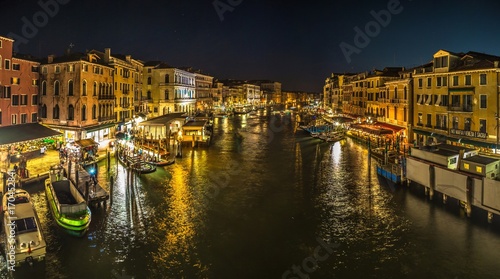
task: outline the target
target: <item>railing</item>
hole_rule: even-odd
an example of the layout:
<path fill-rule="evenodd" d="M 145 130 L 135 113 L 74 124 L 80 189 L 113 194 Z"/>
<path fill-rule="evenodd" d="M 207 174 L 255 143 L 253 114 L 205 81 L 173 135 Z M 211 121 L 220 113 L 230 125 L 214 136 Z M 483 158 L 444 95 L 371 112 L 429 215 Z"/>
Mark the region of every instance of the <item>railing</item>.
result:
<path fill-rule="evenodd" d="M 407 104 L 407 100 L 403 99 L 391 99 L 391 103 L 403 104 Z"/>
<path fill-rule="evenodd" d="M 100 116 L 99 118 L 98 116 L 98 121 L 100 122 L 113 120 L 114 122 L 115 118 L 114 116 L 109 116 L 103 117 L 105 116 Z"/>
<path fill-rule="evenodd" d="M 98 97 L 99 100 L 106 100 L 115 99 L 115 95 L 109 95 L 99 94 Z"/>
<path fill-rule="evenodd" d="M 468 112 L 473 112 L 472 105 L 455 105 L 457 104 L 449 106 L 449 111 L 455 111 Z"/>

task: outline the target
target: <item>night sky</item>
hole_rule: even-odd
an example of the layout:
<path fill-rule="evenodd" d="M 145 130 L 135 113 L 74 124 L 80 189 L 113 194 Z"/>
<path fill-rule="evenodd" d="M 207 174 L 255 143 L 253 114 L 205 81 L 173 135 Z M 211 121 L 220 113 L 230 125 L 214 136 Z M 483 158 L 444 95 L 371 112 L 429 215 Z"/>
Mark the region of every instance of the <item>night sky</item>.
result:
<path fill-rule="evenodd" d="M 280 1 L 246 0 L 163 1 L 143 0 L 139 1 L 53 0 L 30 1 L 10 0 L 0 0 L 0 36 L 14 35 L 18 36 L 18 52 L 44 57 L 49 54 L 62 55 L 71 43 L 75 52 L 96 49 L 102 51 L 108 46 L 114 54 L 130 54 L 141 61 L 160 60 L 177 67 L 191 66 L 220 79 L 268 79 L 282 82 L 283 90 L 321 92 L 324 81 L 331 73 L 357 72 L 393 66 L 411 67 L 429 62 L 435 52 L 441 49 L 457 52 L 477 51 L 500 56 L 500 36 L 497 31 L 500 26 L 500 3 L 495 0 L 463 1 L 422 1 L 416 0 L 362 1 Z M 369 41 L 355 40 L 357 34 L 356 29 L 366 33 L 366 26 L 371 36 L 366 35 Z M 58 10 L 51 5 L 50 16 L 39 3 L 58 3 Z M 379 23 L 375 23 L 374 13 L 381 15 Z M 35 31 L 25 26 L 36 22 Z M 346 48 L 351 55 L 345 55 Z M 339 45 L 344 44 L 344 52 Z M 382 16 L 389 14 L 390 18 Z"/>

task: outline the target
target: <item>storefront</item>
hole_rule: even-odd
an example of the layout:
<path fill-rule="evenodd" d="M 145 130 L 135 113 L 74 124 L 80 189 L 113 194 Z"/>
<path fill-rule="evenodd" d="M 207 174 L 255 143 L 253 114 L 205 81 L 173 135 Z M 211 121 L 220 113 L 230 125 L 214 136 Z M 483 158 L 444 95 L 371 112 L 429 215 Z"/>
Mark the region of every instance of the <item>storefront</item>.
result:
<path fill-rule="evenodd" d="M 26 124 L 14 125 L 0 128 L 0 149 L 8 151 L 8 160 L 13 163 L 14 163 L 23 159 L 30 159 L 41 155 L 41 150 L 47 148 L 57 148 L 57 143 L 62 141 L 62 133 L 38 123 L 30 123 Z"/>

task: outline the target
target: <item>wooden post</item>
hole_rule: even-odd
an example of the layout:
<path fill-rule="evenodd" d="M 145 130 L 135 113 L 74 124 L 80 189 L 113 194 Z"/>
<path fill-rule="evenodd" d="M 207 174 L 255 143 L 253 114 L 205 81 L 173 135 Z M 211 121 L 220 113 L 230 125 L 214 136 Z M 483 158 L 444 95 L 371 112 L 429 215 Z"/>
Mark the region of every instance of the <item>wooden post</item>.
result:
<path fill-rule="evenodd" d="M 112 205 L 113 199 L 113 194 L 114 182 L 112 174 L 110 177 L 110 206 Z"/>
<path fill-rule="evenodd" d="M 79 170 L 75 170 L 75 185 L 78 190 L 79 186 L 78 188 L 79 185 Z"/>
<path fill-rule="evenodd" d="M 72 161 L 70 160 L 68 160 L 68 169 L 67 176 L 68 180 L 70 179 L 71 175 Z"/>
<path fill-rule="evenodd" d="M 86 181 L 85 184 L 85 199 L 88 206 L 89 204 L 89 181 Z"/>

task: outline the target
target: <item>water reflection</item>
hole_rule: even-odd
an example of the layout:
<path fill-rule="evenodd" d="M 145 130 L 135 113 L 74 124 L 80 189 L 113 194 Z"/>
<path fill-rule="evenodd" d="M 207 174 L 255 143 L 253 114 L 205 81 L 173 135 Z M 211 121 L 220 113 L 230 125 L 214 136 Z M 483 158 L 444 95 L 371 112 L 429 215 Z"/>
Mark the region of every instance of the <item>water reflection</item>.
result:
<path fill-rule="evenodd" d="M 152 174 L 129 177 L 125 168 L 113 161 L 108 175 L 105 161 L 100 165 L 99 174 L 101 181 L 114 181 L 111 191 L 113 202 L 105 208 L 94 208 L 91 227 L 86 238 L 73 238 L 60 231 L 47 210 L 42 185 L 30 187 L 49 245 L 46 264 L 39 273 L 24 274 L 18 278 L 38 278 L 36 274 L 46 274 L 48 278 L 109 278 L 125 269 L 125 273 L 140 278 L 281 278 L 284 272 L 313 254 L 318 244 L 317 238 L 339 242 L 339 246 L 309 274 L 310 278 L 496 278 L 500 271 L 496 261 L 499 256 L 500 234 L 487 225 L 474 223 L 459 213 L 461 209 L 451 206 L 428 202 L 418 188 L 389 189 L 379 184 L 374 165 L 368 165 L 366 148 L 347 140 L 334 143 L 326 143 L 303 134 L 293 124 L 293 116 L 248 115 L 222 118 L 215 120 L 214 141 L 208 149 L 185 147 L 182 159 Z M 233 135 L 236 131 L 242 134 L 242 140 Z"/>

